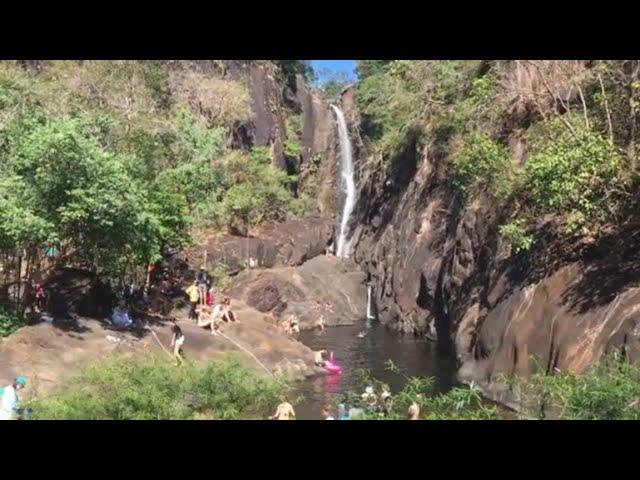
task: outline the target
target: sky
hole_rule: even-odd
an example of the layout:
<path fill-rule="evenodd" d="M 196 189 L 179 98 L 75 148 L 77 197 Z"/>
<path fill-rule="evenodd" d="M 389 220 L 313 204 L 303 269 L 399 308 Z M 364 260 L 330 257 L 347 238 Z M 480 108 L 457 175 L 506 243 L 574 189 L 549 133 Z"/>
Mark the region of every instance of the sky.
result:
<path fill-rule="evenodd" d="M 356 60 L 312 60 L 312 65 L 318 76 L 318 83 L 322 84 L 327 78 L 322 75 L 322 70 L 327 68 L 333 71 L 345 72 L 354 82 L 356 79 L 356 74 L 355 72 Z"/>

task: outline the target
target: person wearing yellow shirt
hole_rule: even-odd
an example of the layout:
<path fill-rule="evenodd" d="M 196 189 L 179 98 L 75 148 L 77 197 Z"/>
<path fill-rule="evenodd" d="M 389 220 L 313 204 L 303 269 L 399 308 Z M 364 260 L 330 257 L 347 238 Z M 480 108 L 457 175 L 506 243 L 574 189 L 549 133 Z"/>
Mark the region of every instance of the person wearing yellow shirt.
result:
<path fill-rule="evenodd" d="M 189 298 L 190 305 L 189 318 L 194 321 L 197 321 L 197 313 L 196 311 L 199 300 L 200 295 L 199 294 L 198 282 L 196 281 L 186 289 L 186 293 Z"/>

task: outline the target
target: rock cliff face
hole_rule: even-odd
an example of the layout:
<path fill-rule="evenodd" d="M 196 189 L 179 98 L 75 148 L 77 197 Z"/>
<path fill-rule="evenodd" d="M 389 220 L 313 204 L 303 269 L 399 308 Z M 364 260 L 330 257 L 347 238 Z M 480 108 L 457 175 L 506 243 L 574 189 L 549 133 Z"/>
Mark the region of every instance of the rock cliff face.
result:
<path fill-rule="evenodd" d="M 630 359 L 638 359 L 640 327 L 639 254 L 633 228 L 626 232 L 616 232 L 596 245 L 563 244 L 541 220 L 541 231 L 549 231 L 545 248 L 534 255 L 512 255 L 499 239 L 498 227 L 504 220 L 489 198 L 481 193 L 462 206 L 455 197 L 448 173 L 449 152 L 436 149 L 418 149 L 409 137 L 397 163 L 403 167 L 390 174 L 366 170 L 366 152 L 360 149 L 356 160 L 359 171 L 359 200 L 351 223 L 354 241 L 354 257 L 372 282 L 380 320 L 396 330 L 425 335 L 455 352 L 460 366 L 459 379 L 488 385 L 500 373 L 526 375 L 536 369 L 550 372 L 554 369 L 582 372 L 591 362 L 610 350 L 621 348 Z M 357 108 L 348 90 L 342 96 L 355 146 L 359 145 Z"/>
<path fill-rule="evenodd" d="M 305 191 L 317 200 L 321 216 L 330 217 L 334 214 L 338 201 L 336 197 L 337 161 L 338 142 L 334 124 L 335 120 L 328 104 L 320 92 L 311 91 L 301 76 L 297 75 L 286 82 L 278 76 L 278 71 L 272 61 L 254 61 L 248 62 L 230 61 L 227 67 L 230 76 L 247 84 L 250 95 L 253 114 L 253 119 L 246 124 L 238 125 L 232 136 L 232 143 L 235 147 L 248 149 L 256 146 L 269 147 L 275 165 L 291 174 L 299 176 L 298 192 Z M 298 117 L 301 121 L 301 142 L 302 151 L 299 157 L 287 156 L 284 149 L 288 129 L 293 117 Z"/>

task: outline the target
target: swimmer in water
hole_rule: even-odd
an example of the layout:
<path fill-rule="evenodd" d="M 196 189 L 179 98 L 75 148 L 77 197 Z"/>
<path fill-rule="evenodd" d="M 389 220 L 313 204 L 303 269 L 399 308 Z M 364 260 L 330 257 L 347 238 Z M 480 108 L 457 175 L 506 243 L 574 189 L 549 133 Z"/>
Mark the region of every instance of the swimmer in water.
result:
<path fill-rule="evenodd" d="M 418 403 L 414 402 L 409 406 L 408 411 L 408 420 L 419 420 L 420 409 Z"/>
<path fill-rule="evenodd" d="M 326 420 L 335 420 L 333 416 L 332 415 L 332 408 L 330 404 L 326 404 L 323 408 L 322 415 L 323 419 Z"/>
<path fill-rule="evenodd" d="M 375 407 L 377 403 L 377 397 L 374 392 L 373 387 L 370 386 L 366 387 L 365 391 L 361 396 L 362 402 L 370 407 Z"/>
<path fill-rule="evenodd" d="M 276 411 L 274 415 L 269 417 L 269 421 L 274 419 L 279 420 L 290 420 L 292 416 L 294 419 L 296 415 L 291 403 L 287 402 L 286 397 L 280 397 L 281 402 L 278 406 Z"/>
<path fill-rule="evenodd" d="M 364 331 L 359 332 L 357 336 L 359 338 L 364 338 L 366 335 L 367 334 L 366 331 L 362 330 Z"/>
<path fill-rule="evenodd" d="M 325 364 L 325 362 L 322 355 L 326 354 L 326 350 L 322 350 L 314 352 L 314 362 L 316 366 L 323 367 Z"/>

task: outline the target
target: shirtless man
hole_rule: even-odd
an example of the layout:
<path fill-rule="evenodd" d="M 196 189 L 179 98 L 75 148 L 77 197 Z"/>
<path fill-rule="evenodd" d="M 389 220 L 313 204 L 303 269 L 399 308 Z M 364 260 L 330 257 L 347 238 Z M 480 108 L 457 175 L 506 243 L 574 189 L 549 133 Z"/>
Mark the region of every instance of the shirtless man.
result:
<path fill-rule="evenodd" d="M 290 320 L 291 329 L 293 333 L 299 333 L 300 331 L 299 325 L 299 321 L 297 317 L 296 316 L 292 316 Z"/>
<path fill-rule="evenodd" d="M 314 352 L 314 361 L 315 365 L 321 367 L 325 365 L 325 362 L 322 355 L 326 354 L 326 350 L 322 350 Z"/>
<path fill-rule="evenodd" d="M 206 307 L 201 307 L 199 317 L 198 315 L 197 325 L 200 327 L 205 327 L 210 326 L 212 335 L 218 335 L 220 330 L 218 319 L 213 315 L 211 311 L 211 307 L 205 306 Z"/>
<path fill-rule="evenodd" d="M 417 403 L 415 402 L 414 402 L 409 406 L 408 411 L 408 420 L 419 420 L 420 409 Z"/>
<path fill-rule="evenodd" d="M 361 396 L 361 398 L 362 402 L 370 407 L 372 407 L 376 406 L 377 402 L 377 397 L 374 392 L 373 387 L 370 386 L 366 387 L 365 391 Z"/>
<path fill-rule="evenodd" d="M 269 417 L 269 420 L 277 419 L 278 420 L 290 420 L 292 416 L 294 419 L 296 415 L 291 403 L 287 402 L 285 397 L 280 397 L 281 402 L 278 406 L 275 414 Z"/>
<path fill-rule="evenodd" d="M 286 335 L 291 337 L 295 333 L 299 333 L 299 329 L 298 320 L 294 315 L 288 315 L 281 324 L 281 328 Z"/>
<path fill-rule="evenodd" d="M 334 420 L 334 418 L 332 415 L 332 408 L 330 404 L 325 404 L 322 411 L 322 415 L 323 419 L 328 420 Z"/>

